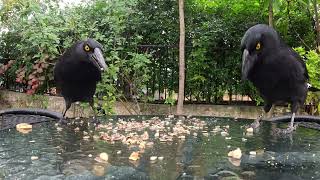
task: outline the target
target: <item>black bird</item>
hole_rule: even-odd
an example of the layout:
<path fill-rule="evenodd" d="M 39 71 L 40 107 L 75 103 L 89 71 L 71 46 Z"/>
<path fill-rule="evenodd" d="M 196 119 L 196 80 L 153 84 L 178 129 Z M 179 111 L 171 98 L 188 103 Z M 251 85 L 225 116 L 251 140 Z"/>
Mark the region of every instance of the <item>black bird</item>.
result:
<path fill-rule="evenodd" d="M 63 97 L 65 101 L 65 109 L 63 113 L 63 118 L 70 107 L 73 102 L 81 101 L 82 102 L 88 102 L 92 108 L 94 112 L 94 102 L 93 97 L 95 93 L 96 89 L 96 85 L 101 79 L 101 72 L 107 68 L 102 52 L 103 48 L 101 44 L 96 41 L 92 39 L 88 39 L 85 41 L 80 41 L 76 43 L 64 53 L 56 64 L 54 68 L 54 78 L 58 89 L 60 89 Z"/>
<path fill-rule="evenodd" d="M 258 24 L 248 29 L 244 35 L 241 42 L 242 58 L 242 78 L 250 80 L 257 89 L 264 100 L 264 114 L 260 115 L 252 125 L 254 127 L 259 126 L 259 122 L 265 113 L 269 112 L 272 106 L 278 103 L 290 103 L 292 116 L 288 129 L 284 131 L 290 134 L 294 129 L 294 122 L 295 114 L 305 101 L 308 89 L 307 82 L 309 78 L 306 66 L 302 59 L 293 49 L 286 45 L 277 32 L 273 28 L 263 24 Z"/>

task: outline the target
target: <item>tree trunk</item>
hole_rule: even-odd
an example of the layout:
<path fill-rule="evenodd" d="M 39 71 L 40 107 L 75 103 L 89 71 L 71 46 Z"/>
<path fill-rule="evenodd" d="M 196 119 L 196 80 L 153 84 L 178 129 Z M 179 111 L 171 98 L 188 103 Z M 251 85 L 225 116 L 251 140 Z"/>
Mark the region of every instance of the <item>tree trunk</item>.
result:
<path fill-rule="evenodd" d="M 320 39 L 320 31 L 319 24 L 318 9 L 317 0 L 313 0 L 313 5 L 315 13 L 315 20 L 316 36 L 316 43 L 317 47 L 318 51 L 319 51 L 318 47 L 319 49 Z"/>
<path fill-rule="evenodd" d="M 273 0 L 269 0 L 269 4 L 268 8 L 269 10 L 269 26 L 272 27 L 273 27 Z"/>
<path fill-rule="evenodd" d="M 178 96 L 177 111 L 177 115 L 182 115 L 183 113 L 184 92 L 185 74 L 185 31 L 184 12 L 184 0 L 179 0 L 179 15 L 180 33 L 179 54 L 179 87 Z"/>

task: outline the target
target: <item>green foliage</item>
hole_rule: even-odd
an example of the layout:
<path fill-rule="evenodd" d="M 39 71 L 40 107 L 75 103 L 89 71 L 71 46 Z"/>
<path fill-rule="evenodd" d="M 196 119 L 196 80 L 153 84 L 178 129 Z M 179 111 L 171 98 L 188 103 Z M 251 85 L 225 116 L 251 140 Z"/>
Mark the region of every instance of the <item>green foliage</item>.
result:
<path fill-rule="evenodd" d="M 120 0 L 107 1 L 97 0 L 84 6 L 75 6 L 71 8 L 60 8 L 58 1 L 50 0 L 40 2 L 28 0 L 29 1 L 14 1 L 4 4 L 0 15 L 8 32 L 2 34 L 0 44 L 4 45 L 4 49 L 1 50 L 0 56 L 4 58 L 15 59 L 14 64 L 4 73 L 12 78 L 5 80 L 14 85 L 14 81 L 20 84 L 27 86 L 26 91 L 31 94 L 36 92 L 43 93 L 48 89 L 54 85 L 52 81 L 52 74 L 53 67 L 59 56 L 70 46 L 77 41 L 91 37 L 101 42 L 104 46 L 105 57 L 107 57 L 108 70 L 103 76 L 103 81 L 97 86 L 97 98 L 102 100 L 102 108 L 108 113 L 112 113 L 113 104 L 118 96 L 120 95 L 116 88 L 117 78 L 124 76 L 128 77 L 135 85 L 139 89 L 143 88 L 145 83 L 148 79 L 148 55 L 136 53 L 135 45 L 142 38 L 133 34 L 129 41 L 133 44 L 128 44 L 129 39 L 125 36 L 125 32 L 130 15 L 134 12 L 135 0 Z"/>
<path fill-rule="evenodd" d="M 169 104 L 171 106 L 175 105 L 176 101 L 176 98 L 175 100 L 173 96 L 174 92 L 175 91 L 170 91 L 169 94 L 168 98 L 165 100 L 164 104 Z"/>
<path fill-rule="evenodd" d="M 319 73 L 320 65 L 320 56 L 315 50 L 311 50 L 307 51 L 302 47 L 298 47 L 294 49 L 306 60 L 306 66 L 308 70 L 309 77 L 309 81 L 312 86 L 316 88 L 320 89 L 320 71 Z M 308 92 L 308 95 L 306 101 L 307 104 L 315 105 L 318 115 L 320 111 L 320 93 L 318 92 Z M 317 112 L 312 112 L 315 113 Z"/>
<path fill-rule="evenodd" d="M 318 53 L 317 54 L 315 50 L 306 51 L 303 47 L 299 47 L 294 49 L 306 60 L 306 66 L 308 71 L 310 82 L 311 85 L 316 88 L 320 89 L 320 70 L 319 72 L 320 66 L 320 57 Z"/>

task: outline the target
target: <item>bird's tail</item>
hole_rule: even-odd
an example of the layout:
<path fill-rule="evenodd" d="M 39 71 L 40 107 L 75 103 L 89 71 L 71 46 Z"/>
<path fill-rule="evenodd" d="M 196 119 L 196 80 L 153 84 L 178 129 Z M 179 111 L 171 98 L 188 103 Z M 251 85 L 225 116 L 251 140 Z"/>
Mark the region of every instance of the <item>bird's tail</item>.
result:
<path fill-rule="evenodd" d="M 307 85 L 308 91 L 315 92 L 320 91 L 320 89 L 317 88 L 312 86 L 310 83 L 307 83 Z"/>

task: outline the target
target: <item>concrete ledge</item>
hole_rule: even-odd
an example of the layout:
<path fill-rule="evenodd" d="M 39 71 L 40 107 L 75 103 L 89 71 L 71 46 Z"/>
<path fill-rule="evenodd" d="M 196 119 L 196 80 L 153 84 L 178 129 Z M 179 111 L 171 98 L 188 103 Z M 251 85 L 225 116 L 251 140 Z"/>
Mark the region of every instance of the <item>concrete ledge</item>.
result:
<path fill-rule="evenodd" d="M 55 96 L 41 95 L 28 95 L 24 93 L 12 92 L 13 91 L 0 90 L 0 109 L 13 108 L 40 108 L 58 112 L 62 112 L 65 106 L 64 101 L 62 97 Z M 254 119 L 258 117 L 262 112 L 262 107 L 251 106 L 227 105 L 215 105 L 187 104 L 183 106 L 185 115 L 200 116 L 232 117 L 250 119 Z M 130 102 L 116 102 L 114 108 L 116 116 L 117 115 L 164 115 L 171 114 L 175 112 L 176 108 L 175 106 L 171 107 L 168 105 L 163 104 L 159 104 L 139 103 L 139 109 L 137 104 Z M 73 104 L 69 111 L 67 113 L 67 117 L 87 117 L 93 115 L 90 107 L 82 107 L 79 105 Z M 289 112 L 288 108 L 280 107 L 276 107 L 274 113 L 277 114 L 281 114 L 287 112 Z"/>

